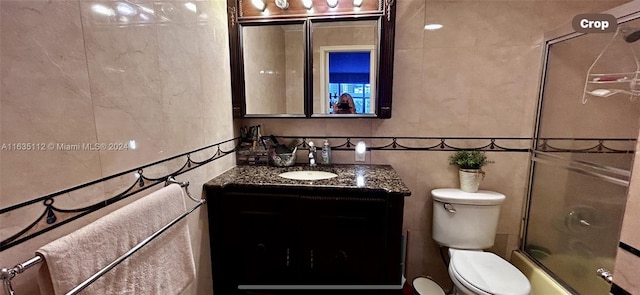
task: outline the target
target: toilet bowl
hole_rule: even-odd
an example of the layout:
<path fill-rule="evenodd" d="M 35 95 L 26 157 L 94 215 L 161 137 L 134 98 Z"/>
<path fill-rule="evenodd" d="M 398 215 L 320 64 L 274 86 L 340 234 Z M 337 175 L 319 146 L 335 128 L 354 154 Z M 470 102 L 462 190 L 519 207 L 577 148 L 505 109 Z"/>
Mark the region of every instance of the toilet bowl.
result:
<path fill-rule="evenodd" d="M 458 295 L 526 295 L 530 294 L 531 288 L 528 279 L 513 265 L 494 253 L 481 251 L 450 249 L 449 251 L 451 259 L 448 269 L 449 275 L 455 287 L 451 294 Z M 413 280 L 413 290 L 415 295 L 444 295 L 445 293 L 439 285 L 433 281 L 427 278 L 420 277 Z"/>
<path fill-rule="evenodd" d="M 531 290 L 531 286 L 527 278 L 514 266 L 496 254 L 482 251 L 493 246 L 499 217 L 500 207 L 505 198 L 504 194 L 488 191 L 479 191 L 475 193 L 469 193 L 456 189 L 432 189 L 433 205 L 433 239 L 442 247 L 448 247 L 450 258 L 448 268 L 449 275 L 454 285 L 453 295 L 528 295 Z M 414 287 L 414 293 L 422 295 L 441 294 L 430 286 L 422 293 Z"/>
<path fill-rule="evenodd" d="M 488 252 L 450 249 L 450 253 L 452 253 L 450 263 L 448 269 L 450 277 L 455 286 L 455 290 L 454 294 L 459 295 L 528 295 L 530 292 L 530 284 L 527 278 L 514 266 L 494 253 Z"/>

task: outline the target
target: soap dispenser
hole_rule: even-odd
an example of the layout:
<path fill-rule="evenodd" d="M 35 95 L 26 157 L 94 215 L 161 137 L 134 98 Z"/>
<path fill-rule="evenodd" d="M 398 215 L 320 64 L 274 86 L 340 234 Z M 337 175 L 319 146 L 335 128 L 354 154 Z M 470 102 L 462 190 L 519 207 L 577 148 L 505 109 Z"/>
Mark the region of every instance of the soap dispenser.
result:
<path fill-rule="evenodd" d="M 323 144 L 322 151 L 322 164 L 327 165 L 331 163 L 331 148 L 329 144 L 328 140 L 325 140 Z"/>

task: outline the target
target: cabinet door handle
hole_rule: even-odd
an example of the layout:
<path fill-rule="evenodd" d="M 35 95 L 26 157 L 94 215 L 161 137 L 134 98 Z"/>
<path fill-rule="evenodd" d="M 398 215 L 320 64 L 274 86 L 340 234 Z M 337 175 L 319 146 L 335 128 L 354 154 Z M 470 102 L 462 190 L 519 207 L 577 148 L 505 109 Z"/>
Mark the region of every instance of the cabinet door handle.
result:
<path fill-rule="evenodd" d="M 346 261 L 348 259 L 348 255 L 347 255 L 346 251 L 342 250 L 338 250 L 336 253 L 335 257 L 336 261 Z"/>
<path fill-rule="evenodd" d="M 289 267 L 290 265 L 290 248 L 287 248 L 286 251 L 286 266 Z"/>
<path fill-rule="evenodd" d="M 314 265 L 314 261 L 313 250 L 310 250 L 310 268 L 313 269 Z"/>

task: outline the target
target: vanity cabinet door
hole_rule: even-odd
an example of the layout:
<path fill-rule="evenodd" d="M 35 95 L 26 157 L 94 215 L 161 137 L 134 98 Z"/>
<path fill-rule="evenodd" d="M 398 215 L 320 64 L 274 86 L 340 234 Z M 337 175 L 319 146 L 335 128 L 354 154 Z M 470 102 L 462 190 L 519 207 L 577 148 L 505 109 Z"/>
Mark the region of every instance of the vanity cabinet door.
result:
<path fill-rule="evenodd" d="M 350 197 L 319 197 L 303 196 L 300 203 L 301 210 L 300 221 L 302 261 L 302 274 L 301 283 L 306 284 L 364 285 L 371 284 L 380 284 L 385 272 L 386 218 L 386 203 L 384 198 Z"/>
<path fill-rule="evenodd" d="M 225 271 L 230 271 L 229 278 L 236 286 L 249 285 L 290 284 L 295 283 L 297 275 L 296 266 L 296 245 L 294 233 L 295 222 L 292 218 L 294 217 L 296 198 L 284 195 L 262 195 L 230 192 L 223 195 L 223 218 L 222 222 L 223 234 L 220 243 L 224 245 L 223 249 Z"/>

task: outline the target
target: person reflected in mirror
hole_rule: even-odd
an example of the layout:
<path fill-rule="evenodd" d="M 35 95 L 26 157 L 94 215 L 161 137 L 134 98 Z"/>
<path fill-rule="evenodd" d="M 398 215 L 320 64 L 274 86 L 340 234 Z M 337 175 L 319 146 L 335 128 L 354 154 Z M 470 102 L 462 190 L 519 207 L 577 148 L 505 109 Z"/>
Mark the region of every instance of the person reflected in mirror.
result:
<path fill-rule="evenodd" d="M 356 114 L 354 101 L 352 97 L 349 93 L 343 93 L 339 98 L 337 104 L 334 106 L 335 112 L 333 113 L 338 114 Z"/>

